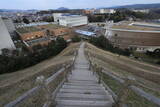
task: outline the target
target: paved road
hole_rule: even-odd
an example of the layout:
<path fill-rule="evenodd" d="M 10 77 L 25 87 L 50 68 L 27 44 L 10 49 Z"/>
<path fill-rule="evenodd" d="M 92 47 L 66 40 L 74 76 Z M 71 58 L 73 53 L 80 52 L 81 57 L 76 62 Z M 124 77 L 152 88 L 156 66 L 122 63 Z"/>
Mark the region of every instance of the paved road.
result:
<path fill-rule="evenodd" d="M 65 82 L 61 89 L 59 91 L 56 97 L 57 106 L 55 107 L 112 107 L 113 100 L 112 97 L 104 87 L 100 84 L 98 84 L 98 80 L 94 74 L 89 70 L 89 63 L 85 57 L 84 52 L 84 47 L 85 43 L 82 43 L 79 49 L 77 58 L 76 59 L 74 67 L 74 70 L 72 70 L 72 74 L 68 76 L 68 82 Z"/>

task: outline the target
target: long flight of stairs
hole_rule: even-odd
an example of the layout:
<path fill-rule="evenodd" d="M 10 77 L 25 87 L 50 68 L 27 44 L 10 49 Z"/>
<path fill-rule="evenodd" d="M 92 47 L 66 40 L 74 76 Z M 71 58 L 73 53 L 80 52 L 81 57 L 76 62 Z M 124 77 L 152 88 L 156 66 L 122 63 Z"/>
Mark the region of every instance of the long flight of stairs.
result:
<path fill-rule="evenodd" d="M 56 96 L 56 107 L 112 107 L 113 102 L 114 102 L 112 97 L 104 87 L 100 84 L 98 84 L 98 80 L 94 74 L 89 70 L 89 63 L 85 57 L 84 52 L 84 43 L 82 43 L 78 52 L 78 55 L 75 62 L 74 69 L 73 71 L 72 69 L 72 74 L 69 75 L 68 79 L 69 80 L 65 82 L 59 91 Z"/>

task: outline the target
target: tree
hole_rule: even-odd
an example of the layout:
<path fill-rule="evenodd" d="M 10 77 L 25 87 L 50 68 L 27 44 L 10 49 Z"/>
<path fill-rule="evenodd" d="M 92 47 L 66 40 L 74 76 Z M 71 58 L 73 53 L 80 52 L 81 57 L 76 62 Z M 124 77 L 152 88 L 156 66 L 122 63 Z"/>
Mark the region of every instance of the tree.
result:
<path fill-rule="evenodd" d="M 2 55 L 7 56 L 9 54 L 10 50 L 6 48 L 2 48 L 4 49 L 1 49 L 2 53 Z"/>
<path fill-rule="evenodd" d="M 52 56 L 54 56 L 60 53 L 63 49 L 67 47 L 67 43 L 63 38 L 59 37 L 58 36 L 57 40 L 51 42 L 48 46 L 44 46 L 40 45 L 33 46 L 33 52 L 28 51 L 26 47 L 25 49 L 24 46 L 22 50 L 25 54 L 26 55 L 20 54 L 18 56 L 18 51 L 13 51 L 13 55 L 12 56 L 4 55 L 9 51 L 8 49 L 4 49 L 2 50 L 4 54 L 0 55 L 0 74 L 5 73 L 15 72 L 15 71 L 26 68 L 27 67 L 34 65 Z"/>
<path fill-rule="evenodd" d="M 129 56 L 130 55 L 130 51 L 127 49 L 124 50 L 117 47 L 114 47 L 109 41 L 106 37 L 102 36 L 98 37 L 94 37 L 90 38 L 89 42 L 98 47 L 102 49 L 110 51 L 114 53 L 116 53 L 122 55 Z"/>
<path fill-rule="evenodd" d="M 72 42 L 80 42 L 81 40 L 81 38 L 76 35 L 72 38 Z"/>
<path fill-rule="evenodd" d="M 47 29 L 46 31 L 46 35 L 49 36 L 51 35 L 50 30 Z"/>
<path fill-rule="evenodd" d="M 58 37 L 56 40 L 55 46 L 54 47 L 56 51 L 56 54 L 60 52 L 62 50 L 67 47 L 67 42 L 63 39 L 65 38 Z"/>
<path fill-rule="evenodd" d="M 28 19 L 27 18 L 23 18 L 23 22 L 27 24 L 29 24 L 30 23 Z"/>
<path fill-rule="evenodd" d="M 54 18 L 51 16 L 46 16 L 48 17 L 44 17 L 42 20 L 46 22 L 54 22 Z"/>

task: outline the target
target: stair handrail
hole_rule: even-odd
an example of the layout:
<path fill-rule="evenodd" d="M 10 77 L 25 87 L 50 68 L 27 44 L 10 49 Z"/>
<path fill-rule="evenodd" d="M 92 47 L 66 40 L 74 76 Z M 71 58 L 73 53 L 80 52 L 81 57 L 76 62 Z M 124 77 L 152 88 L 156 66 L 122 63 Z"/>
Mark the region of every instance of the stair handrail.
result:
<path fill-rule="evenodd" d="M 74 57 L 73 57 L 71 65 L 70 64 L 71 70 L 68 71 L 70 72 L 65 72 L 64 74 L 64 78 L 60 84 L 59 84 L 57 88 L 56 86 L 56 90 L 55 88 L 54 93 L 53 91 L 50 97 L 52 97 L 48 100 L 50 101 L 46 101 L 43 106 L 44 107 L 49 107 L 52 103 L 52 106 L 55 106 L 56 104 L 55 98 L 57 94 L 57 93 L 64 83 L 66 81 L 68 81 L 68 77 L 69 73 L 72 74 L 72 70 L 75 68 L 73 68 L 74 66 L 77 54 L 77 49 L 74 53 Z M 64 69 L 65 67 L 67 70 L 68 67 L 64 65 Z"/>
<path fill-rule="evenodd" d="M 122 84 L 125 84 L 126 82 L 126 81 L 127 80 L 132 81 L 134 81 L 129 78 L 126 78 L 126 80 L 124 80 L 124 79 L 118 77 L 112 73 L 105 71 L 107 70 L 103 67 L 97 67 L 97 66 L 96 62 L 95 64 L 93 64 L 90 53 L 88 51 L 87 56 L 87 57 L 90 63 L 90 69 L 91 67 L 94 74 L 96 72 L 97 74 L 97 69 L 100 73 L 101 72 L 109 76 L 118 82 Z M 136 86 L 132 84 L 129 84 L 128 87 L 130 89 L 138 95 L 157 105 L 160 106 L 160 98 L 157 97 L 144 91 L 143 89 L 139 88 Z M 106 85 L 107 87 L 111 92 L 110 92 L 112 95 L 115 101 L 119 98 L 118 97 L 107 85 L 108 84 L 105 84 L 102 80 L 102 79 L 101 75 L 97 76 L 99 77 L 99 83 L 102 83 Z"/>
<path fill-rule="evenodd" d="M 29 90 L 23 94 L 19 97 L 5 105 L 3 106 L 6 107 L 14 107 L 20 103 L 21 102 L 33 96 L 34 94 L 35 93 L 39 90 L 43 88 L 45 86 L 39 85 Z M 45 83 L 43 84 L 47 85 L 56 79 L 57 76 L 66 71 L 64 70 L 72 66 L 72 64 L 70 64 L 65 67 L 67 68 L 64 68 L 64 67 L 59 70 L 43 82 Z"/>

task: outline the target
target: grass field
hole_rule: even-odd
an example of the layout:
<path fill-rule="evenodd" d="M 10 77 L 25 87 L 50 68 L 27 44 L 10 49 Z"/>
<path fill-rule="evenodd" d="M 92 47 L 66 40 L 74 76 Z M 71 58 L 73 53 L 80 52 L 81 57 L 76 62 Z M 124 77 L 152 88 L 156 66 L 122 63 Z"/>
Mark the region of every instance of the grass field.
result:
<path fill-rule="evenodd" d="M 131 90 L 129 90 L 127 94 L 128 94 L 128 96 L 125 101 L 125 102 L 128 106 L 129 107 L 157 107 L 156 105 L 139 96 Z M 103 73 L 103 77 L 102 77 L 104 82 L 109 86 L 112 91 L 113 89 L 113 93 L 114 91 L 116 95 L 122 94 L 122 91 L 121 90 L 123 89 L 123 85 L 117 82 L 117 81 L 110 77 L 104 74 Z"/>
<path fill-rule="evenodd" d="M 76 51 L 80 44 L 78 43 L 74 44 L 73 44 L 68 47 L 58 55 L 57 56 L 50 59 L 44 61 L 36 65 L 23 70 L 22 70 L 12 73 L 0 75 L 0 107 L 9 102 L 15 99 L 20 96 L 27 91 L 32 88 L 36 86 L 35 81 L 37 77 L 42 75 L 46 78 L 51 76 L 52 75 L 62 67 L 64 63 L 70 63 L 70 62 L 73 57 L 75 51 Z"/>
<path fill-rule="evenodd" d="M 133 55 L 134 56 L 140 58 L 141 61 L 143 61 L 153 64 L 157 64 L 160 60 L 160 58 L 154 58 L 145 54 L 145 53 L 134 52 Z"/>
<path fill-rule="evenodd" d="M 92 58 L 92 62 L 93 62 L 102 67 L 108 71 L 119 77 L 124 79 L 128 77 L 132 77 L 135 78 L 135 82 L 134 80 L 136 86 L 143 89 L 143 90 L 160 98 L 160 81 L 160 66 L 158 66 L 152 65 L 147 63 L 134 60 L 124 56 L 120 56 L 116 54 L 111 53 L 100 49 L 88 43 L 87 44 L 85 51 L 87 53 L 89 53 L 91 58 Z M 136 95 L 132 92 L 128 92 L 131 94 L 128 99 L 132 100 L 130 101 L 129 102 L 130 107 L 147 107 L 146 104 L 151 105 L 148 107 L 154 107 L 155 105 L 140 97 Z M 115 93 L 119 90 L 121 86 L 112 79 L 108 77 L 106 77 L 105 80 L 106 82 Z M 137 105 L 131 106 L 133 105 L 130 105 L 130 104 L 134 103 Z M 138 101 L 142 102 L 142 104 L 140 103 L 138 103 Z M 136 101 L 137 99 L 137 103 Z"/>
<path fill-rule="evenodd" d="M 156 83 L 160 83 L 160 66 L 150 65 L 152 64 L 145 63 L 138 61 L 134 60 L 124 56 L 120 56 L 116 54 L 111 53 L 106 51 L 101 50 L 90 44 L 86 45 L 88 46 L 87 51 L 94 57 L 92 58 L 97 58 L 104 62 L 108 63 L 115 66 L 117 68 L 119 68 L 123 70 L 133 74 L 137 76 L 141 77 Z"/>

